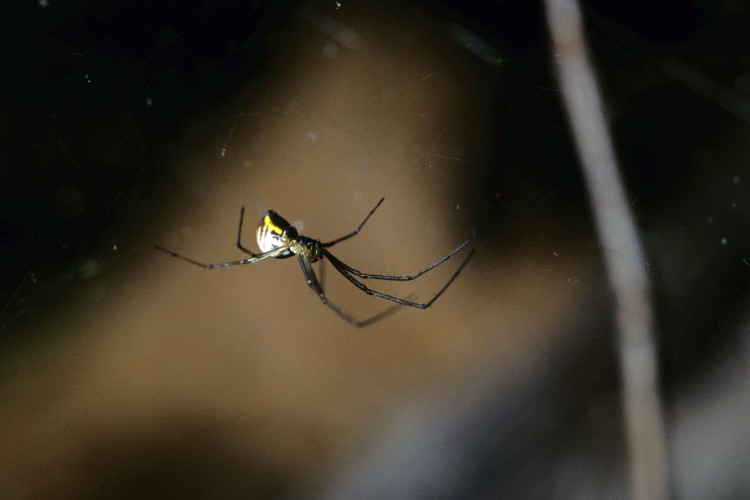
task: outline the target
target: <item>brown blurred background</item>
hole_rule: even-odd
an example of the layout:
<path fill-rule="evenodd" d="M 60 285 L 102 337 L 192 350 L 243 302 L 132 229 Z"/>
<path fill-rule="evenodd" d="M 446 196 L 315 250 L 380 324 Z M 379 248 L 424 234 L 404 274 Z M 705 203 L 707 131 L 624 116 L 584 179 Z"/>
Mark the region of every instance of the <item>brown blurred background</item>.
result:
<path fill-rule="evenodd" d="M 2 278 L 0 336 L 0 496 L 7 498 L 217 498 L 278 497 L 409 498 L 626 498 L 626 463 L 610 299 L 600 254 L 619 250 L 597 244 L 556 88 L 540 6 L 515 2 L 480 2 L 468 7 L 456 2 L 201 2 L 195 3 L 42 2 L 2 7 L 11 25 L 4 31 L 0 166 Z M 744 2 L 695 2 L 674 8 L 592 2 L 585 7 L 589 30 L 634 208 L 643 232 L 657 298 L 663 390 L 667 413 L 673 495 L 682 498 L 739 498 L 749 495 L 747 280 L 750 273 L 748 226 L 748 5 Z M 332 250 L 345 263 L 372 273 L 414 273 L 468 238 L 477 255 L 446 293 L 428 310 L 407 309 L 360 331 L 346 324 L 312 294 L 293 258 L 208 272 L 152 250 L 153 242 L 207 263 L 242 258 L 234 246 L 240 207 L 247 207 L 246 245 L 255 249 L 254 230 L 262 212 L 273 208 L 309 236 L 329 241 L 353 230 L 382 195 L 387 199 L 359 235 Z M 360 319 L 389 305 L 360 293 L 328 267 L 324 272 L 328 298 Z M 466 251 L 411 284 L 370 283 L 387 293 L 427 300 L 449 277 Z"/>

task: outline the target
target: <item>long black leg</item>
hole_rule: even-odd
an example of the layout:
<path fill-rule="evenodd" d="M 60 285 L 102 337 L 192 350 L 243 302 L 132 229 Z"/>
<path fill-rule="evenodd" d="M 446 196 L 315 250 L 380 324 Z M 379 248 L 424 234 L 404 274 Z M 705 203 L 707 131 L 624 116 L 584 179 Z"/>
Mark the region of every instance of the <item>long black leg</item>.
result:
<path fill-rule="evenodd" d="M 322 258 L 317 261 L 318 268 L 317 277 L 321 287 L 321 289 L 325 289 L 326 273 L 326 259 Z"/>
<path fill-rule="evenodd" d="M 219 263 L 204 263 L 182 255 L 157 245 L 153 245 L 155 249 L 192 264 L 208 270 L 230 267 L 231 266 L 251 264 L 272 257 L 276 257 L 284 252 L 288 249 L 288 246 L 283 246 L 261 254 L 251 254 L 254 256 L 244 259 Z"/>
<path fill-rule="evenodd" d="M 334 245 L 350 238 L 358 234 L 361 229 L 377 209 L 381 205 L 384 200 L 383 196 L 375 206 L 368 214 L 360 225 L 356 229 L 349 233 L 345 235 L 330 242 L 321 244 L 324 247 L 330 247 Z"/>
<path fill-rule="evenodd" d="M 355 319 L 337 306 L 328 300 L 315 274 L 310 261 L 308 257 L 302 255 L 298 255 L 298 259 L 303 273 L 308 285 L 320 298 L 321 302 L 331 309 L 340 317 L 355 327 L 363 327 L 380 320 L 396 312 L 401 306 L 397 304 L 371 317 L 361 321 Z"/>
<path fill-rule="evenodd" d="M 239 224 L 238 229 L 237 244 L 237 248 L 244 252 L 253 257 L 259 256 L 253 252 L 244 246 L 243 246 L 241 242 L 245 207 L 241 207 Z"/>
<path fill-rule="evenodd" d="M 339 259 L 331 260 L 332 266 L 348 280 L 358 288 L 369 295 L 392 301 L 398 304 L 422 309 L 426 309 L 436 301 L 452 283 L 467 264 L 476 251 L 473 248 L 467 257 L 444 285 L 428 302 L 420 303 L 404 299 L 375 290 L 371 289 L 353 277 L 348 269 L 339 266 L 340 262 Z"/>
<path fill-rule="evenodd" d="M 373 279 L 391 281 L 411 281 L 433 269 L 447 260 L 467 245 L 470 241 L 468 240 L 437 261 L 416 273 L 411 275 L 388 275 L 364 273 L 344 263 L 329 252 L 324 249 L 325 256 L 334 264 L 352 274 L 364 279 Z"/>

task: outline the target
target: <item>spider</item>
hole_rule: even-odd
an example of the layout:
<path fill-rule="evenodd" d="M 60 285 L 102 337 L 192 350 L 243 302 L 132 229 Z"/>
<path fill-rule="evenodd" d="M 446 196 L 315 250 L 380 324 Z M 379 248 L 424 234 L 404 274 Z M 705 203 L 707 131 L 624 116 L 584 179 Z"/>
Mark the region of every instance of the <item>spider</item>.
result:
<path fill-rule="evenodd" d="M 402 298 L 371 289 L 356 278 L 392 281 L 411 281 L 440 265 L 467 245 L 469 240 L 465 241 L 442 258 L 412 275 L 391 275 L 364 273 L 346 264 L 330 253 L 329 248 L 358 234 L 364 225 L 383 202 L 382 197 L 357 228 L 345 235 L 326 243 L 299 234 L 296 228 L 274 211 L 268 211 L 261 220 L 257 229 L 257 242 L 261 251 L 258 255 L 241 244 L 244 215 L 244 207 L 241 208 L 236 247 L 250 257 L 239 260 L 217 263 L 203 263 L 154 244 L 154 248 L 199 267 L 209 270 L 239 265 L 252 264 L 268 258 L 282 259 L 296 255 L 308 285 L 312 290 L 318 294 L 321 301 L 343 319 L 355 327 L 362 327 L 380 320 L 391 314 L 401 306 L 408 306 L 420 309 L 427 309 L 437 300 L 456 278 L 474 254 L 474 248 L 439 291 L 429 301 L 422 303 Z M 364 320 L 357 320 L 329 301 L 313 269 L 312 264 L 326 257 L 333 267 L 358 289 L 369 295 L 395 302 L 394 306 Z"/>

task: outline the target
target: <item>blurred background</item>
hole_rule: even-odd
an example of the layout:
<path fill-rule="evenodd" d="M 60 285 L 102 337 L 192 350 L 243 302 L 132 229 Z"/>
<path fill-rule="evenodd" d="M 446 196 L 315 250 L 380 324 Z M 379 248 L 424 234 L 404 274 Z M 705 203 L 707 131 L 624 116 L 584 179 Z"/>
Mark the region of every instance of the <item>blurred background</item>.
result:
<path fill-rule="evenodd" d="M 626 498 L 629 490 L 611 299 L 601 255 L 619 250 L 599 246 L 562 108 L 541 5 L 531 2 L 244 2 L 112 2 L 38 0 L 3 4 L 0 112 L 0 496 L 4 498 L 288 498 Z M 646 246 L 649 273 L 656 291 L 661 388 L 667 413 L 671 488 L 675 498 L 743 498 L 750 496 L 750 372 L 748 307 L 750 187 L 750 6 L 742 0 L 705 1 L 669 5 L 593 1 L 584 3 L 587 26 L 631 200 Z M 242 258 L 235 246 L 240 207 L 246 206 L 246 247 L 255 248 L 254 229 L 263 212 L 272 208 L 309 236 L 329 241 L 353 230 L 382 196 L 386 200 L 359 235 L 333 249 L 336 257 L 365 272 L 409 274 L 436 260 L 468 238 L 478 253 L 444 295 L 428 310 L 405 309 L 365 329 L 354 329 L 318 301 L 291 258 L 208 272 L 153 250 L 154 243 L 201 261 L 218 262 Z M 363 294 L 323 265 L 328 298 L 359 319 L 378 313 L 389 304 Z M 384 292 L 427 301 L 467 256 L 468 248 L 411 284 L 370 283 Z"/>

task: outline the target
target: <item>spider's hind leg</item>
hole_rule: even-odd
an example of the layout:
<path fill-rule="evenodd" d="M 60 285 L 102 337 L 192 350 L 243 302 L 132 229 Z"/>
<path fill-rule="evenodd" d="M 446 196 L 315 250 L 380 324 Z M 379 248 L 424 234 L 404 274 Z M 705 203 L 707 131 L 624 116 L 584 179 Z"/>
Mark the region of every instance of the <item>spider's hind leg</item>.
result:
<path fill-rule="evenodd" d="M 464 260 L 443 286 L 429 301 L 422 303 L 388 294 L 370 288 L 352 276 L 352 272 L 349 267 L 344 264 L 339 260 L 326 251 L 326 254 L 334 268 L 356 287 L 367 294 L 373 296 L 392 301 L 400 305 L 423 309 L 430 307 L 445 291 L 449 287 L 462 271 L 474 254 L 476 249 L 472 249 L 468 256 Z M 380 279 L 390 281 L 408 281 L 419 275 L 424 274 L 425 270 L 413 276 L 363 275 L 367 278 Z M 427 271 L 446 259 L 445 258 L 428 268 Z"/>
<path fill-rule="evenodd" d="M 315 274 L 310 259 L 298 254 L 299 262 L 308 285 L 319 297 L 322 303 L 331 309 L 340 317 L 353 326 L 360 328 L 374 323 L 396 312 L 401 306 L 401 304 L 395 304 L 383 311 L 364 320 L 357 320 L 345 312 L 338 306 L 329 301 L 320 282 Z"/>

